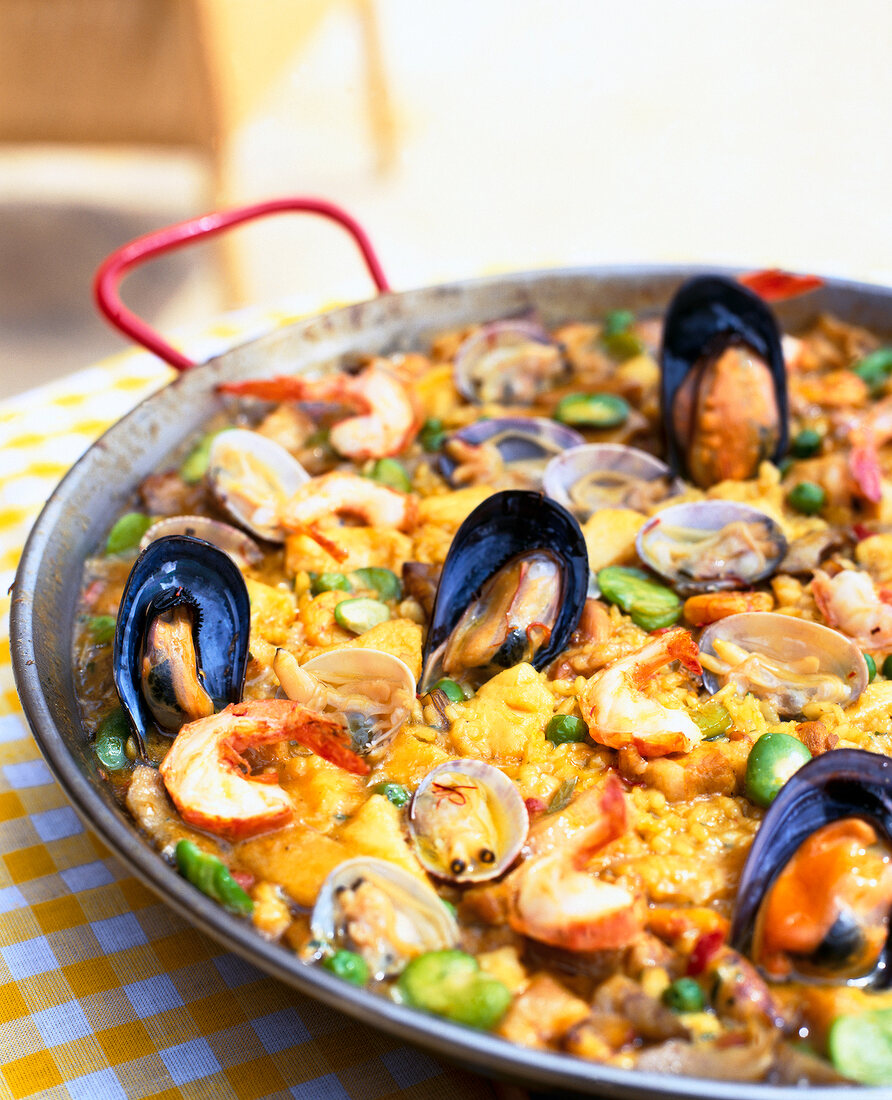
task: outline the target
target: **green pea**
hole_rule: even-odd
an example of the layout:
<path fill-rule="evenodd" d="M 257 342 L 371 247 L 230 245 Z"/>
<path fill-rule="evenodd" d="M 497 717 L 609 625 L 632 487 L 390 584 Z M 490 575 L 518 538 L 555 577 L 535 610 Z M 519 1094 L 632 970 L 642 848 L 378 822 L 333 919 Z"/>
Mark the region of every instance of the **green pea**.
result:
<path fill-rule="evenodd" d="M 482 970 L 476 958 L 458 950 L 430 951 L 413 959 L 402 972 L 397 983 L 399 991 L 407 1002 L 421 1009 L 466 1025 L 486 1030 L 495 1026 L 505 1014 L 512 1000 L 512 994 L 504 984 Z"/>
<path fill-rule="evenodd" d="M 784 784 L 802 766 L 811 759 L 811 753 L 803 743 L 791 735 L 780 733 L 767 733 L 759 737 L 749 754 L 745 779 L 745 792 L 748 798 L 757 805 L 766 808 L 771 804 Z"/>
<path fill-rule="evenodd" d="M 555 745 L 584 742 L 588 736 L 588 728 L 585 722 L 577 716 L 557 714 L 550 719 L 545 728 L 545 737 Z"/>
<path fill-rule="evenodd" d="M 361 987 L 366 984 L 370 975 L 368 964 L 358 953 L 343 949 L 325 958 L 322 963 L 323 967 L 344 980 Z"/>
<path fill-rule="evenodd" d="M 884 660 L 882 667 L 882 675 L 888 679 L 892 679 L 892 654 L 889 654 Z"/>
<path fill-rule="evenodd" d="M 390 802 L 397 807 L 401 807 L 407 804 L 410 800 L 411 796 L 407 788 L 400 784 L 389 782 L 383 782 L 378 784 L 373 788 L 374 792 L 383 796 Z"/>
<path fill-rule="evenodd" d="M 628 330 L 634 322 L 635 318 L 633 311 L 625 309 L 617 309 L 608 312 L 605 316 L 603 328 L 603 334 L 606 336 L 613 336 Z"/>
<path fill-rule="evenodd" d="M 464 701 L 466 697 L 463 689 L 460 684 L 453 680 L 448 678 L 442 678 L 432 685 L 431 691 L 436 690 L 442 691 L 447 697 L 451 703 L 456 703 Z"/>
<path fill-rule="evenodd" d="M 108 536 L 105 551 L 109 555 L 120 554 L 137 548 L 141 539 L 152 523 L 151 517 L 139 512 L 130 512 L 120 517 L 113 526 Z"/>
<path fill-rule="evenodd" d="M 840 1016 L 833 1022 L 828 1035 L 828 1050 L 834 1066 L 844 1076 L 865 1085 L 892 1085 L 892 1008 L 883 1008 L 857 1014 Z"/>
<path fill-rule="evenodd" d="M 215 431 L 203 436 L 184 460 L 179 469 L 179 476 L 188 484 L 197 484 L 205 476 L 209 462 L 209 455 L 212 443 L 219 432 Z"/>
<path fill-rule="evenodd" d="M 874 658 L 869 653 L 863 653 L 868 673 L 868 683 L 872 682 L 875 679 L 877 670 Z"/>
<path fill-rule="evenodd" d="M 701 1012 L 705 1006 L 705 998 L 702 990 L 698 982 L 692 978 L 683 977 L 673 981 L 664 991 L 661 998 L 664 1004 L 675 1012 L 680 1013 Z"/>
<path fill-rule="evenodd" d="M 327 591 L 341 591 L 352 592 L 352 585 L 344 574 L 336 572 L 326 572 L 318 573 L 313 572 L 309 573 L 311 594 L 315 596 Z"/>
<path fill-rule="evenodd" d="M 704 740 L 713 740 L 723 736 L 732 725 L 733 721 L 729 712 L 720 702 L 710 699 L 699 707 L 698 711 L 694 712 L 691 716 L 702 732 Z"/>
<path fill-rule="evenodd" d="M 778 462 L 778 469 L 782 477 L 786 477 L 787 473 L 791 470 L 794 464 L 794 459 L 788 455 L 787 455 Z"/>
<path fill-rule="evenodd" d="M 368 567 L 355 570 L 349 576 L 355 587 L 370 589 L 376 592 L 381 599 L 399 601 L 402 597 L 402 586 L 399 578 L 395 573 L 388 569 L 380 567 Z"/>
<path fill-rule="evenodd" d="M 790 445 L 790 453 L 796 458 L 804 459 L 815 455 L 821 447 L 822 435 L 817 430 L 810 428 L 804 428 L 795 436 Z"/>
<path fill-rule="evenodd" d="M 390 610 L 384 602 L 370 598 L 361 597 L 342 601 L 336 607 L 334 613 L 335 620 L 341 626 L 357 635 L 362 634 L 383 622 L 391 618 Z"/>
<path fill-rule="evenodd" d="M 99 644 L 107 644 L 113 640 L 116 626 L 116 620 L 114 616 L 108 615 L 102 615 L 89 618 L 88 629 L 95 642 Z"/>
<path fill-rule="evenodd" d="M 892 372 L 892 347 L 878 349 L 862 358 L 853 368 L 854 372 L 859 375 L 862 379 L 874 393 L 881 389 Z"/>
<path fill-rule="evenodd" d="M 809 481 L 803 481 L 796 484 L 790 491 L 788 495 L 788 501 L 795 510 L 803 514 L 810 515 L 819 512 L 826 502 L 826 492 L 820 485 Z"/>
<path fill-rule="evenodd" d="M 97 731 L 93 746 L 94 752 L 101 764 L 110 770 L 118 770 L 125 767 L 130 763 L 126 750 L 127 742 L 131 735 L 129 720 L 122 708 L 117 708 L 103 719 Z"/>
<path fill-rule="evenodd" d="M 400 492 L 407 493 L 411 488 L 411 481 L 405 468 L 400 462 L 392 458 L 386 457 L 377 460 L 372 469 L 370 477 L 381 484 Z"/>
<path fill-rule="evenodd" d="M 580 393 L 567 395 L 558 402 L 553 415 L 555 419 L 568 425 L 601 429 L 607 429 L 620 426 L 627 420 L 630 412 L 629 405 L 623 398 L 613 394 L 601 393 L 586 394 Z"/>
<path fill-rule="evenodd" d="M 622 361 L 642 354 L 646 349 L 645 344 L 632 330 L 625 330 L 614 333 L 604 333 L 601 338 L 602 343 L 611 358 Z"/>
<path fill-rule="evenodd" d="M 643 571 L 632 567 L 608 566 L 597 573 L 597 583 L 603 596 L 626 612 L 638 626 L 647 631 L 667 627 L 677 622 L 682 615 L 682 603 L 678 596 L 669 588 L 654 581 Z"/>
<path fill-rule="evenodd" d="M 446 441 L 447 435 L 442 420 L 438 418 L 428 418 L 419 432 L 419 441 L 426 452 L 432 453 L 440 450 Z"/>
<path fill-rule="evenodd" d="M 188 840 L 180 840 L 176 846 L 175 855 L 177 866 L 180 874 L 207 896 L 220 903 L 225 909 L 237 915 L 249 915 L 253 910 L 253 901 L 235 880 L 222 860 L 215 856 L 204 852 L 194 843 Z"/>

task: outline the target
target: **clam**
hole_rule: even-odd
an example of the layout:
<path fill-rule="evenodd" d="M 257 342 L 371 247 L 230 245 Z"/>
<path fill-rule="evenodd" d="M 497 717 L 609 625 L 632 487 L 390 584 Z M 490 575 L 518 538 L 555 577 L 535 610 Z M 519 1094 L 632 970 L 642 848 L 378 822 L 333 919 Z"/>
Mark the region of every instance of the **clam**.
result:
<path fill-rule="evenodd" d="M 468 516 L 454 537 L 441 574 L 424 651 L 421 692 L 442 676 L 468 680 L 477 686 L 501 670 L 526 660 L 540 670 L 562 651 L 578 621 L 585 602 L 589 572 L 586 545 L 578 524 L 563 507 L 535 492 L 516 490 L 499 492 L 485 500 Z"/>
<path fill-rule="evenodd" d="M 721 500 L 706 500 L 679 504 L 659 511 L 639 532 L 636 541 L 638 555 L 647 566 L 669 581 L 680 594 L 685 595 L 728 588 L 746 587 L 773 574 L 787 551 L 787 542 L 778 524 L 763 512 L 744 504 Z"/>
<path fill-rule="evenodd" d="M 415 678 L 408 666 L 396 656 L 377 650 L 359 647 L 346 647 L 318 655 L 300 666 L 292 654 L 283 649 L 277 650 L 273 668 L 287 697 L 317 711 L 342 716 L 351 734 L 354 752 L 366 753 L 387 744 L 409 717 L 415 700 Z"/>
<path fill-rule="evenodd" d="M 462 481 L 456 472 L 465 466 L 475 474 L 474 480 L 483 480 L 490 485 L 497 482 L 505 487 L 536 489 L 541 487 L 544 469 L 555 456 L 584 442 L 583 437 L 574 430 L 547 418 L 504 417 L 478 421 L 452 434 L 446 442 L 439 464 L 441 473 L 454 486 Z M 497 452 L 498 457 L 477 457 L 477 449 L 485 444 Z M 485 468 L 480 469 L 481 461 Z"/>
<path fill-rule="evenodd" d="M 455 919 L 433 889 L 399 866 L 380 859 L 361 857 L 342 862 L 328 875 L 319 892 L 311 917 L 311 931 L 314 938 L 330 948 L 355 951 L 363 957 L 375 979 L 380 980 L 399 973 L 411 959 L 425 952 L 456 947 L 459 933 Z"/>
<path fill-rule="evenodd" d="M 140 756 L 145 758 L 145 733 L 154 724 L 167 734 L 175 733 L 183 723 L 211 714 L 218 705 L 240 701 L 248 654 L 250 605 L 244 579 L 229 555 L 206 541 L 186 536 L 166 536 L 151 543 L 138 557 L 128 578 L 118 609 L 113 658 L 115 687 L 134 729 Z"/>
<path fill-rule="evenodd" d="M 550 461 L 543 476 L 543 488 L 546 494 L 572 512 L 583 523 L 596 511 L 603 508 L 626 508 L 648 513 L 652 506 L 668 496 L 683 492 L 685 487 L 666 464 L 646 452 L 620 444 L 585 444 L 567 449 Z"/>
<path fill-rule="evenodd" d="M 242 526 L 261 539 L 273 542 L 283 542 L 286 533 L 279 519 L 280 506 L 292 496 L 301 485 L 310 479 L 310 475 L 290 453 L 272 439 L 247 429 L 230 429 L 216 435 L 210 447 L 206 478 L 213 494 L 222 507 Z"/>
<path fill-rule="evenodd" d="M 409 812 L 409 828 L 418 858 L 428 872 L 438 877 L 460 883 L 480 882 L 498 877 L 508 869 L 519 853 L 529 830 L 529 816 L 523 799 L 514 783 L 499 769 L 475 759 L 460 759 L 443 763 L 427 774 L 415 792 Z"/>
<path fill-rule="evenodd" d="M 720 619 L 704 630 L 699 643 L 704 685 L 711 694 L 731 681 L 741 693 L 748 692 L 772 704 L 779 715 L 796 716 L 811 702 L 831 702 L 846 707 L 857 699 L 868 683 L 868 671 L 863 654 L 852 641 L 833 629 L 809 621 L 771 612 L 745 612 Z"/>
<path fill-rule="evenodd" d="M 147 530 L 140 543 L 140 550 L 144 550 L 149 544 L 160 538 L 172 535 L 182 535 L 199 538 L 211 543 L 227 553 L 240 569 L 259 564 L 263 557 L 263 553 L 255 541 L 244 532 L 228 524 L 200 515 L 180 515 L 160 519 Z"/>
<path fill-rule="evenodd" d="M 700 276 L 686 282 L 675 294 L 665 319 L 661 357 L 662 369 L 661 399 L 670 466 L 703 488 L 725 479 L 753 478 L 762 460 L 779 460 L 786 451 L 788 427 L 786 375 L 777 322 L 763 301 L 735 280 L 718 276 Z"/>
<path fill-rule="evenodd" d="M 539 395 L 551 389 L 570 375 L 570 369 L 561 346 L 553 341 L 540 325 L 531 321 L 507 320 L 483 325 L 460 345 L 454 360 L 454 379 L 456 387 L 465 398 L 477 404 L 493 403 L 522 406 L 534 404 Z"/>
<path fill-rule="evenodd" d="M 892 759 L 854 748 L 828 751 L 801 767 L 784 785 L 764 817 L 742 872 L 731 930 L 731 945 L 752 958 L 770 978 L 849 983 L 879 989 L 892 987 L 892 781 Z"/>

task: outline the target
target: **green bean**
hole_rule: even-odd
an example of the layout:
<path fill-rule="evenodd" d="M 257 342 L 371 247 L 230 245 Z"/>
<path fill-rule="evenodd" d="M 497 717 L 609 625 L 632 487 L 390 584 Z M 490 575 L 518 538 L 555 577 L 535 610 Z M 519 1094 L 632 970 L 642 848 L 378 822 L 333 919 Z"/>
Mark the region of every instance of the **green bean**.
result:
<path fill-rule="evenodd" d="M 322 966 L 344 980 L 359 986 L 364 986 L 368 981 L 370 972 L 368 965 L 361 955 L 345 949 L 341 949 L 323 959 Z"/>
<path fill-rule="evenodd" d="M 180 840 L 176 846 L 175 855 L 177 866 L 180 874 L 207 896 L 221 904 L 228 911 L 240 916 L 249 915 L 253 910 L 253 902 L 249 896 L 235 880 L 222 860 L 215 856 L 204 852 L 194 843 L 188 840 Z"/>
<path fill-rule="evenodd" d="M 585 722 L 577 716 L 558 714 L 550 719 L 545 728 L 545 738 L 557 746 L 569 743 L 578 743 L 586 741 L 588 737 L 588 728 Z"/>
<path fill-rule="evenodd" d="M 141 539 L 152 523 L 151 517 L 139 512 L 130 512 L 120 517 L 113 526 L 108 536 L 105 550 L 107 555 L 115 555 L 136 549 Z"/>
<path fill-rule="evenodd" d="M 699 707 L 698 711 L 694 712 L 691 716 L 702 732 L 704 740 L 713 740 L 725 734 L 732 724 L 732 718 L 725 706 L 716 700 L 710 699 Z"/>
<path fill-rule="evenodd" d="M 833 1023 L 829 1031 L 827 1044 L 831 1060 L 836 1069 L 846 1077 L 865 1085 L 892 1085 L 892 1008 L 883 1008 L 857 1014 L 840 1016 Z"/>
<path fill-rule="evenodd" d="M 566 808 L 573 796 L 578 778 L 575 776 L 571 778 L 563 781 L 557 789 L 549 802 L 546 813 L 550 814 L 557 813 Z"/>
<path fill-rule="evenodd" d="M 403 971 L 398 980 L 398 989 L 406 1001 L 416 1007 L 472 1027 L 486 1030 L 495 1026 L 505 1014 L 512 1000 L 512 994 L 504 984 L 482 970 L 477 958 L 458 950 L 439 950 L 425 953 L 413 959 Z"/>
<path fill-rule="evenodd" d="M 616 604 L 631 617 L 634 622 L 643 629 L 649 631 L 670 626 L 677 622 L 682 612 L 682 602 L 671 589 L 654 581 L 643 571 L 632 567 L 608 566 L 597 573 L 597 582 L 603 596 L 612 603 Z"/>
<path fill-rule="evenodd" d="M 390 609 L 381 601 L 365 597 L 343 600 L 335 607 L 334 614 L 336 622 L 341 626 L 355 634 L 362 634 L 383 622 L 391 618 Z"/>
<path fill-rule="evenodd" d="M 764 808 L 770 805 L 788 779 L 804 764 L 811 760 L 811 753 L 803 743 L 793 736 L 782 733 L 767 733 L 760 736 L 749 753 L 745 779 L 745 792 L 752 802 Z"/>

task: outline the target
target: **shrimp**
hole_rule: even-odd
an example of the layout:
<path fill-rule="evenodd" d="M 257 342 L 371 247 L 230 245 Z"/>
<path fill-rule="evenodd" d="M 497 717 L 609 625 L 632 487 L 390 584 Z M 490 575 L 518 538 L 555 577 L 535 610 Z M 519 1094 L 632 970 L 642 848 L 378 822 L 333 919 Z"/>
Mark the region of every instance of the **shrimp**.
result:
<path fill-rule="evenodd" d="M 595 853 L 626 832 L 628 825 L 628 810 L 620 782 L 615 775 L 610 775 L 603 789 L 585 791 L 556 822 L 543 818 L 538 829 L 529 838 L 533 854 L 505 880 L 509 889 L 508 920 L 514 930 L 541 942 L 574 951 L 588 952 L 626 946 L 643 928 L 645 907 L 642 899 L 626 887 L 601 880 L 585 870 L 586 864 Z M 568 836 L 569 827 L 581 815 L 591 822 Z"/>
<path fill-rule="evenodd" d="M 877 503 L 882 499 L 882 477 L 878 449 L 892 438 L 892 397 L 887 397 L 872 406 L 866 414 L 858 419 L 849 434 L 850 451 L 848 465 L 852 476 L 861 494 L 870 502 Z"/>
<path fill-rule="evenodd" d="M 340 420 L 330 431 L 330 444 L 342 456 L 357 461 L 396 455 L 408 446 L 417 432 L 421 422 L 411 393 L 394 373 L 374 363 L 354 376 L 338 372 L 315 380 L 294 376 L 280 376 L 272 379 L 225 383 L 220 386 L 220 391 L 275 401 L 329 402 L 355 408 L 360 415 Z"/>
<path fill-rule="evenodd" d="M 811 592 L 821 613 L 829 625 L 849 636 L 864 650 L 883 649 L 892 646 L 892 591 L 883 587 L 876 587 L 869 574 L 856 570 L 845 570 L 832 577 L 823 571 L 817 570 L 811 583 Z"/>
<path fill-rule="evenodd" d="M 691 671 L 699 674 L 698 649 L 690 634 L 681 628 L 674 628 L 655 638 L 631 655 L 616 661 L 588 680 L 579 694 L 579 704 L 591 736 L 597 743 L 616 749 L 634 746 L 642 757 L 651 757 L 690 751 L 701 739 L 701 731 L 684 710 L 667 707 L 643 694 L 641 689 L 649 678 L 666 665 L 678 659 Z"/>
<path fill-rule="evenodd" d="M 312 479 L 301 486 L 280 508 L 280 520 L 284 528 L 293 532 L 308 533 L 314 523 L 332 516 L 347 516 L 361 520 L 366 526 L 387 526 L 408 531 L 414 524 L 417 512 L 416 498 L 355 474 L 336 471 Z"/>
<path fill-rule="evenodd" d="M 240 755 L 243 750 L 281 741 L 294 740 L 355 775 L 367 774 L 369 766 L 349 748 L 349 734 L 339 722 L 316 713 L 292 701 L 276 699 L 229 704 L 222 712 L 183 726 L 159 768 L 165 787 L 185 822 L 231 840 L 238 840 L 283 826 L 292 817 L 292 805 L 287 792 L 267 776 L 252 777 L 247 761 Z"/>

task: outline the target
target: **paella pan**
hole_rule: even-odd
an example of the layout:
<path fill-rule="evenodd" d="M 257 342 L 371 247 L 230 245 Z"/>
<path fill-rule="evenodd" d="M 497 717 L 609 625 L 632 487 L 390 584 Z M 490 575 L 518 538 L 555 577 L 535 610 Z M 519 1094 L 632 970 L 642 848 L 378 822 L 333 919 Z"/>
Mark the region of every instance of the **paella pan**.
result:
<path fill-rule="evenodd" d="M 37 525 L 15 586 L 14 643 L 21 691 L 41 744 L 77 806 L 146 879 L 202 925 L 272 972 L 352 1012 L 473 1064 L 533 1082 L 628 1095 L 767 1095 L 806 1081 L 814 1092 L 887 1083 L 889 871 L 891 717 L 885 591 L 889 539 L 883 509 L 888 293 L 832 283 L 769 305 L 729 274 L 651 270 L 540 273 L 390 296 L 294 326 L 188 373 L 112 429 L 67 478 Z"/>

